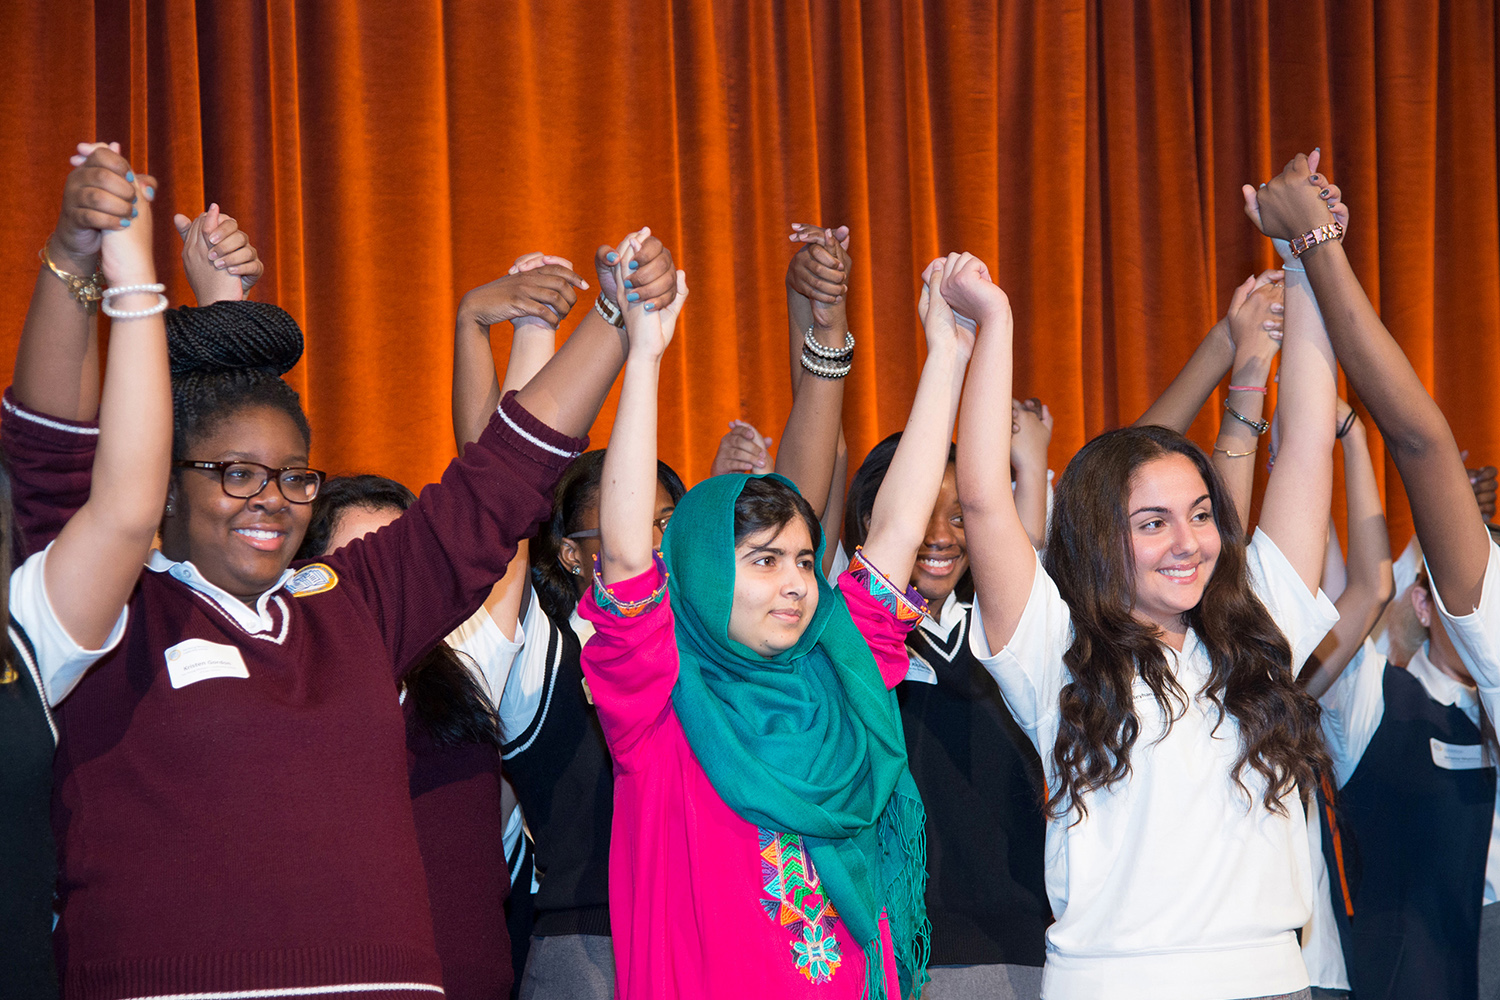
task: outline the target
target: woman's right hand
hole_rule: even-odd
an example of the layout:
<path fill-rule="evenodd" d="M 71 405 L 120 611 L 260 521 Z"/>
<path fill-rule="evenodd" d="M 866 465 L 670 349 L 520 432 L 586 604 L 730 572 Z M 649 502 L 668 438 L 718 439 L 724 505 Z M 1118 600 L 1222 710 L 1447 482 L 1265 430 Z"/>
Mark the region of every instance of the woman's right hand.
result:
<path fill-rule="evenodd" d="M 152 250 L 153 215 L 152 207 L 156 186 L 155 178 L 143 175 L 134 175 L 132 187 L 136 196 L 133 211 L 137 214 L 132 218 L 121 220 L 127 225 L 104 231 L 101 235 L 101 267 L 108 287 L 156 283 L 157 275 Z"/>
<path fill-rule="evenodd" d="M 612 273 L 616 290 L 616 301 L 624 313 L 630 355 L 640 352 L 658 361 L 670 343 L 675 330 L 675 325 L 688 291 L 685 280 L 685 271 L 675 271 L 676 291 L 672 301 L 659 308 L 655 301 L 643 302 L 626 290 L 625 279 L 632 273 L 631 264 L 651 237 L 649 227 L 626 236 L 615 251 L 615 262 Z"/>
<path fill-rule="evenodd" d="M 66 180 L 62 208 L 49 244 L 49 252 L 58 266 L 74 273 L 85 273 L 93 268 L 87 267 L 100 252 L 102 233 L 130 228 L 139 202 L 138 192 L 129 163 L 120 155 L 118 143 L 80 143 L 70 161 L 74 167 Z"/>

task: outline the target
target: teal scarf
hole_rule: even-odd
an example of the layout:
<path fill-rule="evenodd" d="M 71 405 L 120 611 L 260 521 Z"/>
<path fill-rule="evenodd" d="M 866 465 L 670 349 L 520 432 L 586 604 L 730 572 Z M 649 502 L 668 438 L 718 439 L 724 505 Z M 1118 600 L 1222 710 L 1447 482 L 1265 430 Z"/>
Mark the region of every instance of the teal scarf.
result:
<path fill-rule="evenodd" d="M 768 659 L 728 637 L 735 579 L 734 504 L 749 477 L 724 474 L 699 484 L 679 500 L 663 540 L 681 666 L 672 701 L 689 743 L 718 794 L 745 821 L 776 832 L 800 834 L 829 899 L 866 956 L 866 994 L 879 997 L 884 991 L 878 920 L 883 909 L 888 914 L 903 995 L 915 997 L 924 981 L 930 925 L 925 916 L 925 813 L 909 769 L 895 693 L 887 689 L 870 650 L 841 598 L 818 573 L 818 607 L 796 647 Z M 816 547 L 821 565 L 822 537 Z"/>

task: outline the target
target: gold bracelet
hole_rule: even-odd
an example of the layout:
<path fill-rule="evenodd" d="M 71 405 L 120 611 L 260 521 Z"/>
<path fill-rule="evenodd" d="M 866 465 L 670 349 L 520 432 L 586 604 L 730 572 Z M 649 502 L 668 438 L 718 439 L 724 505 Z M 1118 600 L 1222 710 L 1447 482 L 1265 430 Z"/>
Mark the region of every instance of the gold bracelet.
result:
<path fill-rule="evenodd" d="M 52 272 L 57 277 L 68 287 L 70 295 L 76 300 L 86 306 L 101 300 L 105 286 L 105 280 L 102 270 L 96 267 L 95 272 L 87 278 L 61 270 L 50 258 L 46 242 L 38 253 L 40 258 Z"/>
<path fill-rule="evenodd" d="M 1213 451 L 1224 453 L 1226 457 L 1232 458 L 1253 456 L 1257 454 L 1257 450 L 1253 449 L 1248 451 L 1237 452 L 1233 452 L 1216 444 Z"/>

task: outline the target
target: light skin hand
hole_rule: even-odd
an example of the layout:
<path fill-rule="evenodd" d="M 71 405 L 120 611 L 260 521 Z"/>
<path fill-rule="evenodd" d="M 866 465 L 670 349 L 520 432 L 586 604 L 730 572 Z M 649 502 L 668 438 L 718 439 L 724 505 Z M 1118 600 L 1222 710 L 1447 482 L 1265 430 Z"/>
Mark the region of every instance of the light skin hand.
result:
<path fill-rule="evenodd" d="M 239 229 L 236 220 L 221 213 L 216 202 L 203 213 L 191 220 L 181 213 L 173 217 L 174 225 L 183 241 L 182 259 L 189 282 L 200 307 L 219 301 L 238 301 L 264 270 L 246 233 Z M 217 244 L 211 241 L 211 237 L 217 237 Z"/>
<path fill-rule="evenodd" d="M 747 473 L 756 474 L 769 471 L 771 460 L 769 450 L 772 440 L 769 436 L 762 436 L 750 423 L 740 420 L 732 420 L 728 431 L 722 438 L 710 470 L 710 476 L 732 473 Z"/>

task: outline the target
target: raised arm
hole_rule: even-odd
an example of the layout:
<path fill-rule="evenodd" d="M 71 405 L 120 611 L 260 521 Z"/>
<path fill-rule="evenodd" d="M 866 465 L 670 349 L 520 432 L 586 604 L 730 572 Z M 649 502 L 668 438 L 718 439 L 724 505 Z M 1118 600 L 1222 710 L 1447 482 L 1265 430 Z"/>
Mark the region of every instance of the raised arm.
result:
<path fill-rule="evenodd" d="M 60 532 L 47 554 L 45 582 L 48 598 L 66 632 L 81 646 L 91 649 L 105 644 L 142 570 L 161 517 L 169 475 L 173 417 L 170 378 L 162 313 L 165 306 L 152 257 L 152 177 L 133 176 L 136 205 L 131 227 L 110 229 L 101 236 L 101 265 L 109 291 L 107 301 L 115 315 L 99 413 L 100 426 L 89 499 Z M 118 295 L 115 290 L 129 287 L 137 290 Z"/>
<path fill-rule="evenodd" d="M 677 271 L 675 300 L 663 308 L 648 311 L 641 304 L 620 299 L 629 338 L 629 352 L 618 406 L 602 472 L 599 506 L 602 575 L 607 586 L 644 574 L 653 565 L 655 500 L 657 485 L 657 399 L 661 358 L 672 339 L 678 316 L 687 294 L 684 272 Z M 616 278 L 622 282 L 644 231 L 628 236 L 617 251 Z"/>
<path fill-rule="evenodd" d="M 933 261 L 924 273 L 925 289 L 918 303 L 927 338 L 928 352 L 908 421 L 872 508 L 870 524 L 863 547 L 864 557 L 899 587 L 909 581 L 918 550 L 924 538 L 942 484 L 966 368 L 974 343 L 974 323 L 956 318 L 939 288 L 951 272 L 956 287 L 988 279 L 982 263 L 967 255 Z M 976 272 L 971 277 L 957 274 L 965 267 Z"/>
<path fill-rule="evenodd" d="M 1394 593 L 1394 580 L 1388 531 L 1364 426 L 1347 403 L 1339 399 L 1338 426 L 1343 448 L 1348 530 L 1348 557 L 1345 567 L 1345 584 L 1335 603 L 1341 617 L 1304 666 L 1299 679 L 1316 699 L 1331 687 L 1374 626 Z"/>
<path fill-rule="evenodd" d="M 505 391 L 522 388 L 555 354 L 555 330 L 576 303 L 576 289 L 588 289 L 588 282 L 573 271 L 571 261 L 534 252 L 517 259 L 506 275 L 466 293 L 460 303 L 455 324 L 453 385 L 453 427 L 459 451 L 479 436 Z M 490 341 L 491 327 L 504 321 L 513 323 L 513 337 L 504 386 L 496 373 Z"/>
<path fill-rule="evenodd" d="M 96 316 L 97 293 L 102 287 L 102 276 L 96 278 L 103 232 L 130 227 L 139 199 L 130 165 L 120 154 L 118 144 L 81 143 L 65 185 L 62 209 L 55 229 L 47 240 L 17 354 L 12 392 L 19 403 L 38 413 L 85 423 L 96 419 L 100 393 Z"/>
<path fill-rule="evenodd" d="M 251 288 L 263 275 L 264 265 L 246 233 L 239 228 L 237 220 L 221 212 L 216 202 L 193 220 L 182 214 L 174 215 L 174 225 L 183 241 L 182 259 L 189 282 L 199 306 L 206 306 L 218 301 L 238 301 L 245 298 Z"/>
<path fill-rule="evenodd" d="M 1284 334 L 1280 370 L 1278 407 L 1282 428 L 1276 462 L 1267 484 L 1259 525 L 1289 560 L 1311 592 L 1319 588 L 1328 527 L 1324 513 L 1330 509 L 1332 493 L 1332 448 L 1335 434 L 1336 364 L 1314 294 L 1300 260 L 1283 261 L 1286 276 Z M 1260 190 L 1261 198 L 1247 186 L 1247 213 L 1266 234 L 1279 237 L 1281 230 L 1264 221 L 1268 205 L 1296 204 L 1297 218 L 1309 224 L 1298 233 L 1335 221 L 1328 203 L 1306 183 L 1306 171 L 1299 180 L 1285 172 Z"/>
<path fill-rule="evenodd" d="M 997 651 L 1010 641 L 1030 595 L 1036 564 L 1036 552 L 1018 514 L 1009 479 L 1011 436 L 993 431 L 1006 425 L 1012 398 L 1013 319 L 1008 299 L 998 287 L 972 273 L 963 287 L 955 280 L 952 300 L 946 280 L 940 291 L 954 309 L 973 309 L 979 330 L 967 378 L 959 422 L 957 478 L 971 569 L 990 644 Z"/>
<path fill-rule="evenodd" d="M 1283 276 L 1279 270 L 1268 270 L 1249 278 L 1234 290 L 1227 312 L 1208 332 L 1187 363 L 1164 392 L 1136 422 L 1135 426 L 1158 425 L 1186 433 L 1212 392 L 1225 375 L 1237 373 L 1266 337 L 1280 340 L 1280 285 Z M 1231 384 L 1241 384 L 1237 375 L 1231 378 Z"/>
<path fill-rule="evenodd" d="M 789 263 L 787 276 L 789 327 L 794 401 L 776 458 L 776 471 L 793 481 L 820 519 L 826 510 L 841 429 L 844 383 L 852 358 L 846 313 L 848 281 L 851 265 L 846 227 L 835 230 L 798 226 L 791 239 L 804 244 Z"/>
<path fill-rule="evenodd" d="M 627 339 L 624 332 L 593 308 L 551 359 L 518 393 L 517 401 L 538 419 L 565 434 L 579 436 L 588 432 L 626 358 Z M 667 308 L 678 294 L 672 256 L 647 227 L 640 231 L 637 250 L 624 272 L 616 267 L 607 282 L 601 277 L 602 290 L 649 313 Z M 596 254 L 596 264 L 617 252 L 602 245 Z"/>
<path fill-rule="evenodd" d="M 1228 314 L 1235 355 L 1218 433 L 1212 455 L 1212 462 L 1229 489 L 1241 524 L 1247 532 L 1253 490 L 1258 440 L 1268 420 L 1267 387 L 1273 361 L 1281 346 L 1284 306 L 1283 271 L 1266 271 L 1263 275 L 1274 276 L 1274 281 L 1259 284 L 1247 295 L 1236 294 Z"/>
<path fill-rule="evenodd" d="M 1017 510 L 1033 547 L 1038 550 L 1044 549 L 1047 523 L 1048 455 L 1053 419 L 1049 409 L 1038 400 L 1033 398 L 1025 401 L 1012 400 L 1012 424 L 1011 467 L 1014 474 L 1014 491 Z"/>

